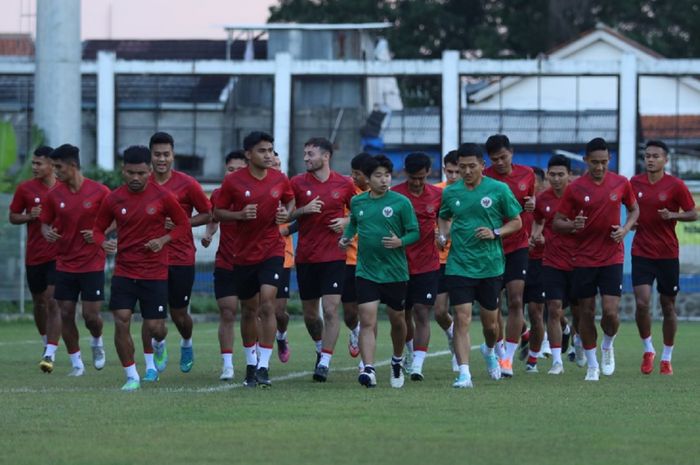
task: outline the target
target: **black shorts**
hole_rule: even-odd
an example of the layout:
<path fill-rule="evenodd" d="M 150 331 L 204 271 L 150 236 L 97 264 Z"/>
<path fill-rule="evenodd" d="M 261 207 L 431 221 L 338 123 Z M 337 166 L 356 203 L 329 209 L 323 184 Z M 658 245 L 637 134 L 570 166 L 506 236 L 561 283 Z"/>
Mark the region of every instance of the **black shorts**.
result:
<path fill-rule="evenodd" d="M 505 270 L 503 276 L 503 286 L 512 281 L 519 280 L 525 280 L 527 275 L 529 254 L 528 248 L 522 248 L 505 255 Z"/>
<path fill-rule="evenodd" d="M 542 266 L 542 275 L 545 298 L 547 301 L 552 300 L 558 300 L 562 302 L 562 308 L 565 308 L 572 304 L 576 305 L 577 301 L 573 293 L 573 271 L 569 270 L 562 270 L 548 266 Z"/>
<path fill-rule="evenodd" d="M 443 294 L 448 292 L 448 286 L 446 276 L 445 277 L 446 264 L 441 264 L 440 267 L 439 271 L 438 286 L 438 294 Z"/>
<path fill-rule="evenodd" d="M 623 264 L 612 265 L 599 267 L 580 267 L 574 268 L 573 275 L 573 296 L 578 299 L 594 297 L 599 290 L 601 295 L 617 296 L 621 296 L 622 290 L 622 282 Z"/>
<path fill-rule="evenodd" d="M 332 262 L 314 263 L 296 263 L 300 300 L 310 300 L 317 299 L 325 295 L 342 295 L 343 289 L 346 265 L 344 261 L 330 261 Z"/>
<path fill-rule="evenodd" d="M 233 269 L 234 282 L 240 300 L 247 300 L 259 293 L 262 285 L 271 285 L 279 288 L 282 281 L 283 267 L 283 257 L 271 257 L 259 263 L 248 265 L 236 265 Z"/>
<path fill-rule="evenodd" d="M 345 265 L 343 290 L 341 296 L 341 303 L 353 303 L 357 301 L 357 294 L 355 278 L 356 265 Z"/>
<path fill-rule="evenodd" d="M 194 265 L 170 265 L 168 268 L 168 302 L 171 309 L 180 309 L 185 308 L 189 305 L 194 281 L 195 269 Z"/>
<path fill-rule="evenodd" d="M 397 311 L 403 311 L 405 300 L 407 282 L 403 281 L 399 282 L 379 283 L 365 279 L 366 278 L 356 277 L 357 295 L 357 303 L 360 304 L 379 300 L 380 302 L 385 304 L 390 308 Z"/>
<path fill-rule="evenodd" d="M 420 304 L 428 306 L 434 305 L 438 290 L 439 270 L 429 272 L 410 275 L 407 287 L 405 307 L 410 310 L 414 304 Z"/>
<path fill-rule="evenodd" d="M 214 291 L 216 300 L 237 295 L 236 287 L 235 287 L 232 269 L 228 269 L 216 267 L 214 271 Z"/>
<path fill-rule="evenodd" d="M 637 256 L 632 256 L 632 280 L 633 286 L 649 285 L 651 286 L 656 279 L 657 285 L 657 289 L 660 294 L 667 296 L 676 296 L 679 290 L 679 259 L 653 259 Z"/>
<path fill-rule="evenodd" d="M 501 276 L 477 279 L 453 275 L 448 275 L 447 279 L 449 290 L 449 295 L 450 301 L 453 306 L 471 303 L 475 300 L 478 301 L 483 310 L 498 310 L 498 302 L 503 283 Z"/>
<path fill-rule="evenodd" d="M 39 294 L 44 292 L 48 286 L 52 286 L 55 285 L 56 275 L 56 261 L 47 262 L 35 265 L 26 265 L 26 276 L 29 289 L 32 294 Z"/>
<path fill-rule="evenodd" d="M 542 269 L 542 259 L 537 259 L 533 260 L 531 258 L 528 262 L 527 276 L 526 276 L 524 292 L 524 303 L 544 303 L 545 299 L 544 287 Z"/>
<path fill-rule="evenodd" d="M 104 301 L 104 271 L 100 271 L 79 273 L 56 271 L 56 279 L 54 297 L 57 301 L 68 301 L 77 302 L 79 297 L 84 302 Z"/>
<path fill-rule="evenodd" d="M 288 299 L 290 295 L 289 290 L 290 286 L 290 282 L 291 268 L 283 268 L 276 298 L 279 299 Z"/>
<path fill-rule="evenodd" d="M 111 292 L 109 305 L 109 309 L 113 311 L 117 310 L 128 309 L 133 312 L 138 300 L 141 316 L 145 319 L 165 319 L 167 316 L 168 284 L 168 280 L 155 280 L 135 279 L 118 276 L 113 276 L 111 283 Z"/>

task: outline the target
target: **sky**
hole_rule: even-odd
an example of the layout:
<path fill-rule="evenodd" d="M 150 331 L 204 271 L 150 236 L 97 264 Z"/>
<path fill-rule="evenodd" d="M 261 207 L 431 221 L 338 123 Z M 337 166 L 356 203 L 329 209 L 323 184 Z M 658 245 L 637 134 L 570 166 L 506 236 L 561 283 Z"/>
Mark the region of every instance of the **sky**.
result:
<path fill-rule="evenodd" d="M 223 24 L 258 24 L 267 22 L 269 6 L 276 4 L 277 0 L 81 0 L 81 39 L 170 39 L 226 39 Z M 30 33 L 34 35 L 35 25 L 36 0 L 2 0 L 2 14 L 0 14 L 0 33 Z"/>

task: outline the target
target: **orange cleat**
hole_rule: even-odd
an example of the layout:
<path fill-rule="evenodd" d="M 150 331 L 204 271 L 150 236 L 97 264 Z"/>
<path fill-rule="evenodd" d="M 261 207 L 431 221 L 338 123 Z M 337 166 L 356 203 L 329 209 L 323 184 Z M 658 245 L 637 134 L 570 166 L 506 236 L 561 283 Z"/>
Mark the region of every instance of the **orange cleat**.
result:
<path fill-rule="evenodd" d="M 653 370 L 654 366 L 655 352 L 644 352 L 641 367 L 641 372 L 646 375 L 651 374 Z"/>
<path fill-rule="evenodd" d="M 673 371 L 672 366 L 670 361 L 661 361 L 660 366 L 660 374 L 665 375 L 673 375 Z"/>

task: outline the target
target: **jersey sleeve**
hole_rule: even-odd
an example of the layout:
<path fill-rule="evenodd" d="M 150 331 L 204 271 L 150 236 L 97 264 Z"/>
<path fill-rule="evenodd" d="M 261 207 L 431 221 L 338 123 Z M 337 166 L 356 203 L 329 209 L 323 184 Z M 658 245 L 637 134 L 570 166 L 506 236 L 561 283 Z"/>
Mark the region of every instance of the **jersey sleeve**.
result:
<path fill-rule="evenodd" d="M 284 176 L 283 185 L 283 191 L 281 196 L 281 200 L 284 205 L 295 199 L 295 195 L 290 181 L 286 176 Z"/>
<path fill-rule="evenodd" d="M 15 192 L 12 199 L 11 203 L 9 207 L 9 212 L 18 214 L 30 209 L 25 205 L 24 186 L 20 185 Z"/>
<path fill-rule="evenodd" d="M 695 202 L 693 197 L 685 183 L 679 180 L 677 185 L 678 195 L 678 201 L 680 206 L 683 211 L 689 211 L 695 209 Z"/>
<path fill-rule="evenodd" d="M 631 208 L 637 203 L 632 186 L 629 180 L 625 180 L 625 188 L 622 201 L 628 207 L 626 208 Z"/>
<path fill-rule="evenodd" d="M 355 235 L 357 231 L 357 220 L 354 212 L 356 204 L 356 197 L 354 197 L 351 202 L 349 222 L 344 231 L 343 237 L 347 239 L 352 239 Z"/>
<path fill-rule="evenodd" d="M 170 231 L 171 240 L 174 241 L 186 237 L 188 231 L 191 227 L 189 221 L 189 219 L 177 200 L 173 194 L 169 193 L 164 198 L 164 208 L 166 213 L 171 219 L 176 226 L 173 230 Z"/>
<path fill-rule="evenodd" d="M 102 201 L 93 226 L 93 239 L 96 245 L 101 246 L 105 240 L 105 231 L 112 223 L 114 219 L 114 215 L 113 215 L 111 198 L 107 197 Z"/>
<path fill-rule="evenodd" d="M 542 201 L 541 202 L 542 195 L 540 195 L 536 197 L 536 199 L 535 208 L 533 212 L 533 217 L 535 221 L 535 222 L 539 223 L 544 222 L 545 218 L 543 210 Z"/>
<path fill-rule="evenodd" d="M 452 218 L 453 214 L 450 206 L 448 201 L 449 193 L 446 189 L 442 195 L 439 212 L 439 217 L 443 219 L 448 220 Z"/>
<path fill-rule="evenodd" d="M 576 211 L 577 206 L 572 192 L 572 185 L 567 186 L 559 204 L 557 211 L 559 213 L 565 217 L 572 220 L 576 217 L 578 211 Z"/>
<path fill-rule="evenodd" d="M 232 188 L 230 180 L 230 176 L 226 176 L 221 186 L 218 191 L 218 195 L 213 200 L 214 208 L 224 209 L 228 209 L 231 205 L 233 203 Z"/>
<path fill-rule="evenodd" d="M 189 184 L 188 191 L 192 204 L 196 210 L 200 213 L 210 213 L 212 208 L 212 204 L 204 192 L 200 184 L 193 180 Z"/>
<path fill-rule="evenodd" d="M 401 208 L 401 213 L 404 232 L 403 236 L 400 238 L 403 246 L 408 246 L 418 241 L 420 237 L 419 227 L 415 211 L 407 197 Z"/>
<path fill-rule="evenodd" d="M 501 191 L 502 207 L 502 216 L 510 220 L 515 218 L 522 212 L 522 208 L 515 196 L 507 185 L 504 185 Z"/>

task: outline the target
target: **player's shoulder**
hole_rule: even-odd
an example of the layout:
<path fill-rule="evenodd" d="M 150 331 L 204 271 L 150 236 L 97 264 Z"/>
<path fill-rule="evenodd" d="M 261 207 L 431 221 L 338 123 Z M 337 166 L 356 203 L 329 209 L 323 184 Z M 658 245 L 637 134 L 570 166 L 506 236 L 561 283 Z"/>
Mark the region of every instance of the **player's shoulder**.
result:
<path fill-rule="evenodd" d="M 521 176 L 528 175 L 533 175 L 534 177 L 534 170 L 529 166 L 518 164 L 513 164 L 512 166 L 512 170 L 513 174 Z"/>

